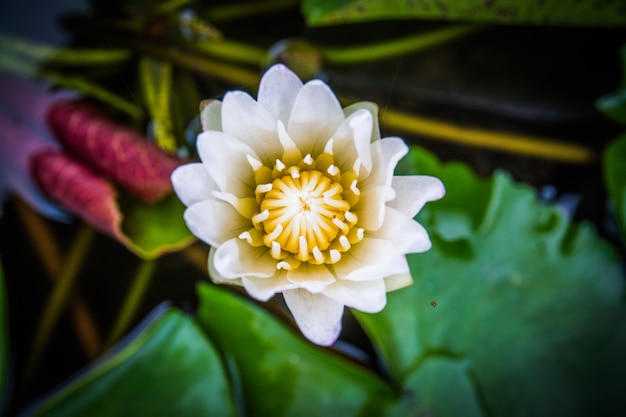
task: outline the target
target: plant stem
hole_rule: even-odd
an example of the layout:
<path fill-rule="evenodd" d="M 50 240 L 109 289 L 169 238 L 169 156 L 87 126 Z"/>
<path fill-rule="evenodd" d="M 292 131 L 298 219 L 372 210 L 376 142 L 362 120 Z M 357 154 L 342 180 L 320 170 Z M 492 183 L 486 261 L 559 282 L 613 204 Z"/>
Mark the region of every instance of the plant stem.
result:
<path fill-rule="evenodd" d="M 197 55 L 176 48 L 166 47 L 142 41 L 137 41 L 133 44 L 139 51 L 148 55 L 165 60 L 169 60 L 176 64 L 186 68 L 217 79 L 243 87 L 251 87 L 257 85 L 260 78 L 257 72 L 248 70 L 234 65 L 211 61 Z"/>
<path fill-rule="evenodd" d="M 371 44 L 361 45 L 354 47 L 320 47 L 321 51 L 327 61 L 333 64 L 352 64 L 386 58 L 406 53 L 420 51 L 476 32 L 483 29 L 483 26 L 473 25 L 457 25 L 450 26 L 424 33 L 417 34 L 409 37 L 383 42 Z"/>
<path fill-rule="evenodd" d="M 67 88 L 76 90 L 110 105 L 115 108 L 127 114 L 137 121 L 143 117 L 143 113 L 140 107 L 134 103 L 130 102 L 122 97 L 114 94 L 102 87 L 78 76 L 69 76 L 53 71 L 40 69 L 36 63 L 25 62 L 13 54 L 0 54 L 0 69 L 24 77 L 43 79 L 51 83 Z"/>
<path fill-rule="evenodd" d="M 28 58 L 42 62 L 58 64 L 68 64 L 80 66 L 93 65 L 109 65 L 113 63 L 125 60 L 130 57 L 130 51 L 125 49 L 74 49 L 47 45 L 29 42 L 19 38 L 0 33 L 0 51 L 21 55 Z"/>
<path fill-rule="evenodd" d="M 139 307 L 153 275 L 155 269 L 156 261 L 150 260 L 143 260 L 136 271 L 131 287 L 125 299 L 124 303 L 116 320 L 110 335 L 105 346 L 110 347 L 124 334 L 135 317 Z"/>
<path fill-rule="evenodd" d="M 16 199 L 17 212 L 26 230 L 48 276 L 51 280 L 55 281 L 60 277 L 62 269 L 62 256 L 55 239 L 47 223 L 28 206 L 23 201 Z M 98 329 L 88 306 L 79 294 L 70 294 L 69 305 L 71 309 L 73 323 L 75 331 L 85 354 L 86 358 L 91 359 L 98 355 L 102 350 L 102 341 Z"/>
<path fill-rule="evenodd" d="M 550 138 L 544 138 L 512 133 L 486 130 L 477 128 L 465 127 L 387 109 L 380 112 L 380 119 L 382 124 L 389 128 L 399 130 L 413 134 L 425 136 L 463 145 L 479 147 L 506 152 L 576 164 L 586 164 L 597 160 L 598 156 L 592 149 L 581 145 L 566 143 Z"/>
<path fill-rule="evenodd" d="M 94 230 L 87 225 L 83 225 L 77 233 L 59 275 L 57 282 L 55 282 L 44 309 L 38 326 L 30 353 L 27 357 L 26 367 L 24 374 L 24 384 L 28 384 L 39 363 L 44 349 L 58 321 L 60 314 L 66 306 L 68 298 L 72 291 L 79 271 L 85 259 L 92 241 L 95 235 Z"/>
<path fill-rule="evenodd" d="M 267 51 L 262 48 L 238 42 L 227 40 L 208 40 L 201 42 L 196 42 L 191 45 L 195 50 L 222 59 L 234 62 L 259 66 L 263 64 L 267 57 Z"/>
<path fill-rule="evenodd" d="M 275 11 L 297 6 L 300 1 L 298 0 L 265 0 L 261 1 L 256 1 L 237 3 L 230 5 L 216 7 L 208 10 L 205 15 L 209 21 L 223 21 L 254 16 L 261 14 L 274 12 Z"/>

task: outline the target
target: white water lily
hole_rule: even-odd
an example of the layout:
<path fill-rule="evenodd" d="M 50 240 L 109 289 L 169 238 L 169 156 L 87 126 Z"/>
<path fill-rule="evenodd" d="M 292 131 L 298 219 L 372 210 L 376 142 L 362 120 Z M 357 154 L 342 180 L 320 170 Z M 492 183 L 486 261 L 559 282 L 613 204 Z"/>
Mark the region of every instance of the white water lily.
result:
<path fill-rule="evenodd" d="M 264 75 L 260 84 L 257 101 L 242 91 L 227 92 L 222 102 L 212 100 L 202 111 L 203 132 L 199 135 L 197 145 L 201 163 L 192 163 L 177 168 L 172 175 L 173 188 L 187 208 L 184 215 L 190 231 L 210 245 L 209 272 L 214 282 L 242 285 L 253 298 L 264 301 L 281 292 L 303 335 L 315 343 L 326 346 L 334 343 L 340 332 L 344 305 L 369 313 L 379 312 L 386 305 L 386 292 L 410 285 L 412 281 L 405 254 L 427 251 L 431 245 L 427 232 L 413 218 L 426 202 L 441 198 L 445 192 L 442 182 L 430 176 L 392 176 L 396 164 L 408 151 L 407 145 L 397 137 L 380 138 L 376 106 L 371 103 L 357 103 L 343 109 L 330 88 L 321 80 L 313 80 L 303 85 L 299 78 L 283 65 L 274 65 Z"/>

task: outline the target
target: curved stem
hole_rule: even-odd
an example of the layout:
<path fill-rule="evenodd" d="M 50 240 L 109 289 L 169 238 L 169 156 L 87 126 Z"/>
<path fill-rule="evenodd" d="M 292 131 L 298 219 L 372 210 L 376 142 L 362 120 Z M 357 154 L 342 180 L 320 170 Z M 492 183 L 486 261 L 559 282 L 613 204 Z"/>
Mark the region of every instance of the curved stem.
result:
<path fill-rule="evenodd" d="M 84 262 L 91 243 L 95 236 L 94 230 L 88 226 L 83 225 L 77 233 L 59 275 L 58 279 L 55 283 L 43 311 L 39 324 L 35 333 L 35 338 L 30 353 L 27 357 L 23 383 L 27 384 L 32 376 L 38 365 L 45 347 L 53 331 L 73 289 L 78 273 Z"/>
<path fill-rule="evenodd" d="M 108 90 L 83 78 L 76 76 L 69 76 L 58 72 L 40 69 L 36 63 L 26 62 L 20 59 L 12 53 L 0 53 L 0 69 L 14 74 L 19 76 L 42 79 L 54 84 L 67 88 L 76 90 L 110 105 L 115 108 L 127 114 L 137 121 L 143 117 L 143 113 L 140 107 L 136 104 L 129 101 L 122 97 L 112 93 Z"/>
<path fill-rule="evenodd" d="M 376 60 L 390 57 L 410 52 L 414 52 L 426 49 L 476 32 L 483 29 L 483 26 L 473 25 L 455 25 L 399 39 L 395 39 L 390 41 L 352 47 L 321 47 L 321 51 L 328 62 L 335 64 L 351 64 Z"/>
<path fill-rule="evenodd" d="M 208 10 L 205 15 L 209 21 L 223 21 L 254 16 L 265 13 L 270 13 L 279 10 L 297 6 L 301 2 L 298 0 L 264 0 L 262 1 L 254 1 L 241 3 L 237 3 L 230 5 L 216 7 Z"/>
<path fill-rule="evenodd" d="M 139 307 L 153 275 L 155 269 L 156 261 L 144 260 L 139 266 L 135 274 L 133 282 L 111 332 L 105 346 L 109 347 L 119 339 L 128 328 L 135 317 Z"/>
<path fill-rule="evenodd" d="M 92 65 L 109 65 L 115 62 L 126 60 L 131 56 L 130 51 L 125 49 L 76 49 L 46 45 L 38 43 L 29 42 L 19 38 L 0 33 L 0 51 L 17 54 L 35 60 L 58 64 L 70 64 L 79 66 Z"/>
<path fill-rule="evenodd" d="M 42 217 L 38 215 L 23 201 L 16 199 L 17 212 L 30 238 L 32 243 L 46 273 L 51 280 L 55 281 L 60 277 L 62 268 L 62 256 L 52 232 Z M 74 293 L 70 295 L 69 305 L 71 309 L 73 325 L 86 357 L 91 359 L 97 356 L 102 350 L 102 340 L 95 321 L 88 306 L 85 301 L 79 294 Z"/>
<path fill-rule="evenodd" d="M 425 136 L 463 145 L 480 147 L 489 149 L 576 164 L 586 164 L 597 160 L 598 156 L 593 150 L 585 146 L 562 142 L 554 139 L 530 136 L 519 134 L 486 130 L 477 128 L 459 126 L 444 122 L 387 109 L 380 112 L 380 119 L 382 124 L 389 128 L 396 129 L 413 134 Z"/>
<path fill-rule="evenodd" d="M 218 58 L 239 63 L 259 66 L 263 64 L 267 56 L 267 51 L 262 48 L 234 41 L 226 40 L 208 40 L 210 41 L 198 42 L 191 44 L 193 48 L 199 51 Z"/>
<path fill-rule="evenodd" d="M 260 77 L 257 72 L 246 69 L 230 64 L 212 61 L 197 55 L 179 49 L 164 47 L 147 42 L 141 41 L 136 41 L 133 45 L 142 53 L 158 58 L 171 61 L 176 64 L 186 68 L 220 80 L 235 84 L 241 87 L 249 87 L 258 85 Z"/>

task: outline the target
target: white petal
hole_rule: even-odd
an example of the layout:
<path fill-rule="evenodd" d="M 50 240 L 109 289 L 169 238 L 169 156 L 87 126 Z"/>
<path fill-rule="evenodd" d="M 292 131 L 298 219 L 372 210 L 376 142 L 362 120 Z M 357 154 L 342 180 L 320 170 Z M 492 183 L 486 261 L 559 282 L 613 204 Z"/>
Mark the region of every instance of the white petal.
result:
<path fill-rule="evenodd" d="M 396 198 L 389 202 L 388 206 L 395 208 L 413 218 L 423 207 L 428 202 L 440 199 L 445 195 L 445 188 L 442 182 L 438 178 L 430 176 L 394 176 L 392 182 L 392 186 L 396 192 Z"/>
<path fill-rule="evenodd" d="M 378 121 L 378 105 L 372 102 L 367 102 L 358 102 L 348 106 L 343 109 L 344 114 L 346 118 L 352 114 L 360 110 L 364 109 L 370 112 L 373 118 L 373 122 L 372 135 L 370 141 L 373 142 L 381 139 L 380 133 L 380 129 Z"/>
<path fill-rule="evenodd" d="M 199 134 L 197 143 L 199 155 L 210 175 L 221 191 L 232 193 L 238 197 L 249 197 L 254 196 L 254 191 L 256 186 L 254 172 L 248 162 L 247 156 L 249 155 L 258 159 L 255 153 L 249 146 L 238 140 L 221 132 L 213 131 L 207 131 Z"/>
<path fill-rule="evenodd" d="M 413 283 L 413 279 L 410 273 L 404 273 L 402 274 L 398 274 L 387 277 L 384 279 L 386 291 L 389 292 L 397 290 L 408 286 Z"/>
<path fill-rule="evenodd" d="M 293 316 L 298 326 L 306 338 L 319 345 L 326 346 L 332 345 L 338 337 L 341 330 L 341 320 L 344 308 L 343 304 L 337 302 L 321 294 L 313 294 L 303 289 L 295 289 L 293 290 L 288 290 L 283 293 L 285 301 Z"/>
<path fill-rule="evenodd" d="M 243 285 L 249 295 L 258 300 L 262 301 L 266 301 L 276 294 L 288 290 L 297 288 L 297 285 L 290 282 L 286 279 L 285 271 L 279 271 L 274 276 L 266 278 L 250 277 L 243 277 L 242 280 Z"/>
<path fill-rule="evenodd" d="M 401 138 L 390 137 L 382 139 L 371 144 L 372 163 L 372 169 L 368 176 L 358 183 L 361 193 L 359 201 L 354 207 L 355 214 L 361 213 L 363 217 L 359 217 L 359 226 L 363 227 L 367 230 L 377 230 L 381 226 L 384 219 L 384 208 L 386 202 L 395 197 L 395 193 L 391 185 L 393 176 L 393 172 L 398 162 L 408 151 L 408 147 Z"/>
<path fill-rule="evenodd" d="M 213 260 L 213 265 L 218 274 L 227 279 L 242 277 L 244 276 L 265 278 L 273 276 L 276 272 L 276 262 L 269 254 L 268 248 L 264 247 L 253 247 L 244 240 L 238 238 L 234 238 L 224 243 L 217 248 Z"/>
<path fill-rule="evenodd" d="M 358 281 L 373 280 L 383 278 L 391 275 L 408 272 L 408 265 L 405 256 L 399 252 L 393 244 L 387 240 L 365 237 L 362 241 L 357 244 L 353 245 L 351 249 L 342 254 L 341 260 L 337 263 L 333 265 L 334 272 L 339 279 Z"/>
<path fill-rule="evenodd" d="M 222 103 L 218 100 L 203 100 L 200 105 L 200 116 L 202 131 L 213 130 L 220 131 L 222 130 L 221 113 L 221 107 Z"/>
<path fill-rule="evenodd" d="M 215 199 L 210 199 L 201 201 L 187 208 L 184 213 L 184 218 L 191 232 L 197 237 L 212 246 L 218 246 L 227 241 L 237 236 L 251 227 L 251 223 L 237 212 L 229 203 Z"/>
<path fill-rule="evenodd" d="M 299 267 L 291 271 L 287 271 L 287 279 L 291 282 L 297 285 L 298 288 L 302 288 L 312 293 L 320 293 L 326 286 L 336 281 L 330 270 L 324 265 L 314 265 L 307 263 L 302 263 Z"/>
<path fill-rule="evenodd" d="M 357 158 L 359 159 L 362 167 L 368 174 L 371 170 L 372 164 L 371 148 L 370 147 L 373 123 L 373 118 L 371 113 L 365 109 L 361 109 L 350 115 L 332 136 L 333 141 L 333 149 L 337 159 L 336 163 L 341 170 L 345 171 L 353 168 L 354 163 Z"/>
<path fill-rule="evenodd" d="M 233 91 L 226 94 L 222 106 L 222 127 L 224 132 L 253 148 L 259 159 L 266 165 L 273 164 L 276 158 L 280 157 L 282 153 L 282 149 L 276 132 L 277 122 L 275 118 L 263 107 L 247 94 L 241 91 Z"/>
<path fill-rule="evenodd" d="M 355 282 L 353 281 L 340 280 L 329 286 L 324 289 L 323 294 L 344 305 L 355 308 L 366 313 L 375 313 L 381 311 L 386 304 L 386 288 L 383 278 L 376 280 Z"/>
<path fill-rule="evenodd" d="M 277 120 L 281 120 L 286 125 L 296 97 L 299 91 L 302 87 L 302 83 L 296 75 L 284 65 L 276 64 L 267 70 L 261 79 L 258 94 L 258 103 L 263 107 Z"/>
<path fill-rule="evenodd" d="M 303 155 L 310 153 L 315 157 L 321 153 L 331 136 L 345 119 L 339 102 L 329 87 L 323 82 L 319 80 L 312 80 L 304 85 L 300 90 L 294 103 L 287 126 L 287 130 L 290 136 L 295 142 Z"/>
<path fill-rule="evenodd" d="M 398 251 L 403 254 L 410 253 L 418 253 L 426 251 L 430 249 L 432 245 L 427 232 L 420 224 L 405 214 L 388 206 L 385 210 L 385 216 L 383 224 L 377 231 L 368 232 L 368 235 L 375 238 L 387 240 L 393 243 Z"/>
<path fill-rule="evenodd" d="M 217 185 L 210 176 L 202 163 L 190 163 L 178 167 L 172 172 L 171 179 L 172 185 L 178 197 L 186 206 L 190 206 L 200 201 L 212 198 L 212 192 L 218 189 Z"/>
<path fill-rule="evenodd" d="M 209 251 L 208 264 L 208 270 L 209 276 L 214 283 L 219 284 L 223 284 L 243 286 L 241 278 L 226 278 L 222 276 L 215 270 L 213 261 L 216 251 L 216 247 L 211 247 Z"/>
<path fill-rule="evenodd" d="M 230 204 L 246 219 L 252 219 L 253 216 L 259 212 L 259 206 L 257 202 L 255 197 L 239 198 L 234 195 L 230 193 L 214 191 L 213 194 L 214 197 Z"/>

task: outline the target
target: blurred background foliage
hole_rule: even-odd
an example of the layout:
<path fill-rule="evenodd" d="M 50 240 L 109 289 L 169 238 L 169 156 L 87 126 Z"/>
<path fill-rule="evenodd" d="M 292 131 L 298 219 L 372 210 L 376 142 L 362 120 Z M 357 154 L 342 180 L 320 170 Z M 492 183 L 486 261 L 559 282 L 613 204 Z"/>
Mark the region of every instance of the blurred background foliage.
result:
<path fill-rule="evenodd" d="M 2 138 L 0 185 L 22 197 L 6 199 L 0 221 L 0 251 L 6 288 L 0 319 L 0 369 L 4 412 L 9 415 L 470 415 L 497 416 L 624 415 L 626 323 L 623 271 L 626 181 L 623 127 L 626 111 L 624 50 L 626 5 L 618 1 L 474 1 L 282 0 L 248 1 L 136 0 L 125 2 L 73 1 L 3 3 L 0 7 L 0 76 L 40 83 L 35 91 L 0 89 Z M 16 161 L 29 157 L 16 140 L 57 143 L 36 104 L 55 100 L 60 91 L 69 91 L 100 110 L 115 130 L 131 130 L 180 160 L 195 158 L 194 138 L 199 130 L 198 107 L 202 99 L 220 99 L 228 89 L 243 89 L 254 94 L 262 71 L 274 62 L 284 62 L 305 79 L 323 77 L 346 104 L 367 99 L 378 103 L 382 135 L 401 135 L 413 146 L 397 173 L 436 175 L 446 183 L 447 196 L 418 215 L 433 239 L 433 250 L 408 257 L 416 284 L 389 295 L 388 307 L 380 314 L 346 314 L 341 340 L 329 350 L 310 345 L 298 334 L 279 297 L 263 305 L 250 300 L 239 290 L 211 285 L 206 276 L 207 246 L 191 242 L 180 218 L 183 208 L 172 196 L 156 203 L 146 203 L 116 185 L 103 201 L 122 219 L 119 233 L 106 235 L 79 210 L 70 222 L 47 220 L 22 201 L 29 173 L 15 183 Z"/>

